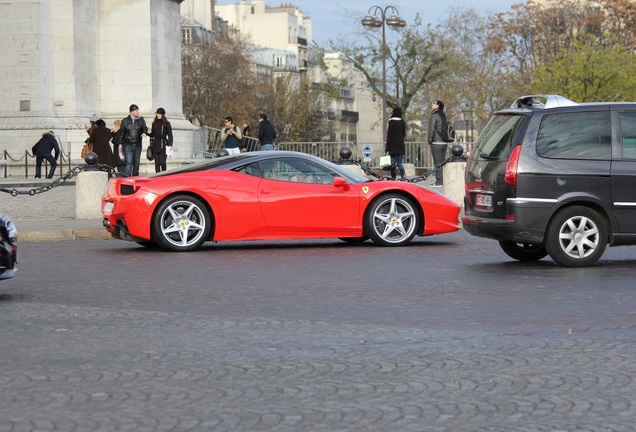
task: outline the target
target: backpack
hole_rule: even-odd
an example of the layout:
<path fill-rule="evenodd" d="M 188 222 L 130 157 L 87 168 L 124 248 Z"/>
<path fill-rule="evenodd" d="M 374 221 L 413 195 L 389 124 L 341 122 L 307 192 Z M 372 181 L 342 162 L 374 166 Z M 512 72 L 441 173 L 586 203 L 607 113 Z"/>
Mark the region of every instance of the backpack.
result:
<path fill-rule="evenodd" d="M 454 142 L 455 138 L 455 130 L 453 126 L 444 115 L 440 115 L 441 119 L 442 117 L 441 137 L 444 142 Z"/>

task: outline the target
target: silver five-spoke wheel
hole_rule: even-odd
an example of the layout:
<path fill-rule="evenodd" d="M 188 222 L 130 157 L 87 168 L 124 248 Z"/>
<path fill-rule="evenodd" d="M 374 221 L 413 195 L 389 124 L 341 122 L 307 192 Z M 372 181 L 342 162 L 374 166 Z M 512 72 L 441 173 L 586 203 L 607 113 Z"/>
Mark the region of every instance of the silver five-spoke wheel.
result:
<path fill-rule="evenodd" d="M 191 196 L 178 195 L 170 198 L 162 203 L 157 209 L 153 218 L 153 239 L 165 249 L 176 251 L 190 251 L 198 249 L 209 237 L 211 226 L 210 217 L 206 208 L 200 200 Z"/>
<path fill-rule="evenodd" d="M 399 194 L 387 194 L 378 198 L 371 203 L 367 212 L 365 220 L 365 233 L 377 244 L 385 246 L 400 246 L 409 243 L 415 235 L 419 224 L 419 214 L 411 199 Z"/>

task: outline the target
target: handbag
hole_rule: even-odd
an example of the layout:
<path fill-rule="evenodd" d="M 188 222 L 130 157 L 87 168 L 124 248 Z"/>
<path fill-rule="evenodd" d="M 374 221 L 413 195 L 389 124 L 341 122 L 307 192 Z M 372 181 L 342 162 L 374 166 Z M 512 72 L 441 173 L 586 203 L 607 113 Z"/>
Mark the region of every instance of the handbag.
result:
<path fill-rule="evenodd" d="M 82 159 L 85 158 L 88 153 L 93 151 L 93 144 L 91 143 L 85 143 L 81 151 L 81 157 Z"/>
<path fill-rule="evenodd" d="M 149 161 L 153 161 L 154 160 L 153 149 L 151 145 L 150 145 L 147 147 L 146 156 Z"/>
<path fill-rule="evenodd" d="M 380 156 L 380 166 L 381 168 L 390 167 L 392 164 L 391 157 L 390 155 Z"/>

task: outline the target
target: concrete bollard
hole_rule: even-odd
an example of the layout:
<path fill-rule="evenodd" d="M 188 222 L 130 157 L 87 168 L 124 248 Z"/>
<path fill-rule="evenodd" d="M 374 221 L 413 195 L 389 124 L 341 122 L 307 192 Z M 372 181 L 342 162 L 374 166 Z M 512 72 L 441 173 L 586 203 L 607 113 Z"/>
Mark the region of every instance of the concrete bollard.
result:
<path fill-rule="evenodd" d="M 404 163 L 405 175 L 408 179 L 410 177 L 415 177 L 416 173 L 415 166 L 413 163 Z"/>
<path fill-rule="evenodd" d="M 82 171 L 77 175 L 76 186 L 76 219 L 102 219 L 101 199 L 108 187 L 108 173 L 101 171 Z"/>
<path fill-rule="evenodd" d="M 464 174 L 466 165 L 466 161 L 455 161 L 447 163 L 443 167 L 443 178 L 444 180 L 443 191 L 446 196 L 458 205 L 463 208 L 465 191 Z"/>

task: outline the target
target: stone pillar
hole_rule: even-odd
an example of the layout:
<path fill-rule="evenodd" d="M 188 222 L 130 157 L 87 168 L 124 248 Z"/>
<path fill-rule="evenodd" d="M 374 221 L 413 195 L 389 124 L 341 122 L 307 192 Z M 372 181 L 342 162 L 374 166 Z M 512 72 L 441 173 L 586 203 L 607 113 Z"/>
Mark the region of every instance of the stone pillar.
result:
<path fill-rule="evenodd" d="M 108 173 L 101 171 L 83 171 L 77 175 L 76 188 L 76 219 L 102 219 L 102 211 L 101 207 L 102 197 L 106 191 L 108 186 Z"/>
<path fill-rule="evenodd" d="M 464 174 L 466 165 L 466 161 L 459 161 L 449 162 L 443 166 L 443 175 L 444 183 L 443 190 L 445 195 L 459 206 L 463 208 L 465 191 Z"/>

